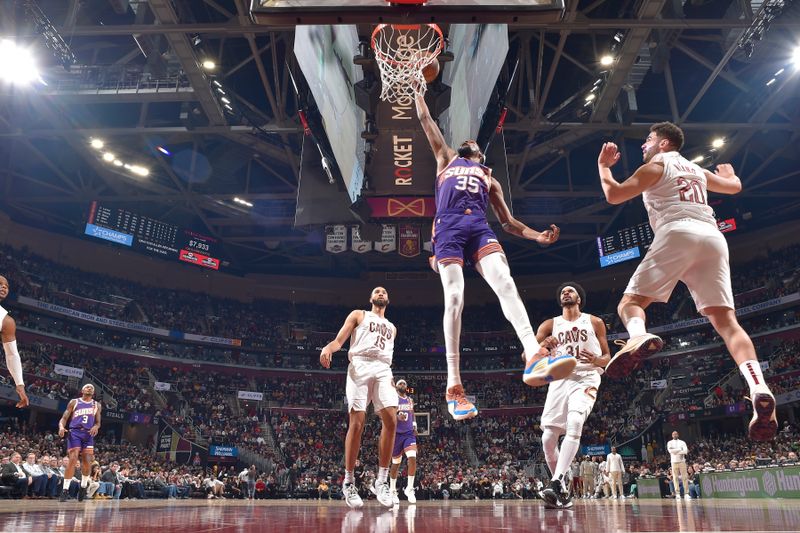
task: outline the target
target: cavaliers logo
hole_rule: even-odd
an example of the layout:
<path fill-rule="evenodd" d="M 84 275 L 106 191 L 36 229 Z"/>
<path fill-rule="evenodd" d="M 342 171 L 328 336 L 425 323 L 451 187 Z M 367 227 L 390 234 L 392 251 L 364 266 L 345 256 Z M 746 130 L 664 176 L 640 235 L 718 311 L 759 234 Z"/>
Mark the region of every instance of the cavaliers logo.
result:
<path fill-rule="evenodd" d="M 403 215 L 421 217 L 425 216 L 426 204 L 424 198 L 419 198 L 406 202 L 401 201 L 391 197 L 388 201 L 387 208 L 388 216 L 393 217 L 398 217 Z"/>

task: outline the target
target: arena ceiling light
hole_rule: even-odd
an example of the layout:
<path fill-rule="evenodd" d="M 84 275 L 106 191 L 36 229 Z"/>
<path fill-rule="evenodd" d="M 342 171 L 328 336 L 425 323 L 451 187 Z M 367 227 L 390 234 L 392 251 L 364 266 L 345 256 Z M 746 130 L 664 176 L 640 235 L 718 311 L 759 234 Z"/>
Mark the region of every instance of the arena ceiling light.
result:
<path fill-rule="evenodd" d="M 713 148 L 717 149 L 722 147 L 725 143 L 725 139 L 723 138 L 715 138 L 712 142 L 711 144 Z"/>
<path fill-rule="evenodd" d="M 600 59 L 600 64 L 604 66 L 608 66 L 612 65 L 614 61 L 614 57 L 612 55 L 606 54 L 607 55 L 603 55 Z"/>
<path fill-rule="evenodd" d="M 697 164 L 701 162 L 705 159 L 705 157 L 701 155 L 698 155 L 691 160 L 691 162 Z"/>
<path fill-rule="evenodd" d="M 233 201 L 241 205 L 243 205 L 249 207 L 253 207 L 252 203 L 238 197 L 233 197 Z"/>
<path fill-rule="evenodd" d="M 95 138 L 91 138 L 93 139 L 90 139 L 90 146 L 95 149 L 99 150 L 103 148 L 105 144 L 103 140 Z"/>
<path fill-rule="evenodd" d="M 800 45 L 799 45 L 794 48 L 794 49 L 792 57 L 792 61 L 794 64 L 796 68 L 800 69 Z"/>
<path fill-rule="evenodd" d="M 105 152 L 102 157 L 104 161 L 108 162 L 112 162 L 116 160 L 117 159 L 115 155 L 113 153 L 109 152 Z"/>
<path fill-rule="evenodd" d="M 207 70 L 211 71 L 216 69 L 216 63 L 212 60 L 207 59 L 202 62 L 202 67 Z"/>
<path fill-rule="evenodd" d="M 28 85 L 37 80 L 41 83 L 44 83 L 40 76 L 36 61 L 32 53 L 29 49 L 18 46 L 15 42 L 5 39 L 0 42 L 0 79 L 8 83 L 19 85 Z"/>

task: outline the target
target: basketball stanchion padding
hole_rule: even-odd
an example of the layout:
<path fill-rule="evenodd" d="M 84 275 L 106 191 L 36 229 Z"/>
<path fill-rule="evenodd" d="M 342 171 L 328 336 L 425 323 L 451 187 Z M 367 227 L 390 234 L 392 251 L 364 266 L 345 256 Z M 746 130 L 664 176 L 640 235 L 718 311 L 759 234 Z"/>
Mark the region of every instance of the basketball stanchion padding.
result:
<path fill-rule="evenodd" d="M 437 24 L 380 24 L 375 29 L 372 35 L 371 43 L 379 69 L 382 83 L 381 100 L 395 103 L 413 100 L 418 95 L 424 95 L 427 82 L 425 72 L 431 82 L 438 74 L 437 67 L 429 68 L 436 61 L 444 46 L 444 38 L 441 30 Z"/>

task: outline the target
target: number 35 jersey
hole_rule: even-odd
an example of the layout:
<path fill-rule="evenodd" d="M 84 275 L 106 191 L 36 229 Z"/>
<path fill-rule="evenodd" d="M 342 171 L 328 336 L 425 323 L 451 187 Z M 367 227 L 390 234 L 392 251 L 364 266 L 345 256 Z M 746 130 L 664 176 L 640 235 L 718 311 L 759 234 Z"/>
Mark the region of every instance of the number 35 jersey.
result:
<path fill-rule="evenodd" d="M 714 212 L 707 202 L 707 180 L 703 169 L 697 165 L 687 160 L 677 152 L 657 153 L 650 162 L 663 164 L 664 170 L 661 178 L 652 186 L 643 192 L 643 201 L 649 217 L 650 224 L 656 233 L 661 227 L 670 222 L 681 220 L 689 220 L 710 224 L 716 228 L 716 221 Z"/>
<path fill-rule="evenodd" d="M 351 362 L 356 358 L 361 358 L 381 361 L 391 366 L 395 337 L 395 327 L 390 321 L 370 311 L 365 311 L 364 317 L 360 324 L 354 329 L 351 335 L 350 344 L 348 355 Z"/>
<path fill-rule="evenodd" d="M 552 336 L 558 340 L 557 353 L 577 357 L 581 351 L 585 350 L 598 356 L 602 355 L 602 350 L 591 322 L 591 315 L 583 313 L 574 321 L 568 321 L 561 316 L 553 317 L 553 323 Z M 596 371 L 602 374 L 602 369 L 594 364 L 578 361 L 575 371 Z"/>
<path fill-rule="evenodd" d="M 436 184 L 436 198 L 437 216 L 447 214 L 464 214 L 485 215 L 488 204 L 491 181 L 491 172 L 489 168 L 479 163 L 460 157 L 456 157 L 438 174 Z"/>

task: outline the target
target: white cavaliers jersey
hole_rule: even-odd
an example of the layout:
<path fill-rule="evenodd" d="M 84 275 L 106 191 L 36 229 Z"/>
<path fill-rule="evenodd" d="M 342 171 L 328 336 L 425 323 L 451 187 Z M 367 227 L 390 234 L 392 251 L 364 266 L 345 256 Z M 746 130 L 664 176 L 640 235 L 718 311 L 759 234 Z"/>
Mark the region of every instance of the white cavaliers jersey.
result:
<path fill-rule="evenodd" d="M 557 352 L 563 354 L 577 357 L 581 350 L 586 350 L 598 356 L 602 356 L 602 350 L 591 322 L 591 315 L 583 313 L 574 321 L 568 321 L 561 316 L 553 317 L 553 323 L 552 336 L 558 340 Z M 593 364 L 577 361 L 576 371 L 595 371 L 602 373 L 603 369 Z"/>
<path fill-rule="evenodd" d="M 351 362 L 356 357 L 380 360 L 391 366 L 394 346 L 395 328 L 390 321 L 375 314 L 370 311 L 365 311 L 364 319 L 352 333 L 348 355 Z"/>
<path fill-rule="evenodd" d="M 4 319 L 8 314 L 7 310 L 5 310 L 1 305 L 0 308 L 0 331 L 2 331 L 2 323 Z"/>
<path fill-rule="evenodd" d="M 663 163 L 664 168 L 662 176 L 655 184 L 643 192 L 643 201 L 649 217 L 650 224 L 655 232 L 666 223 L 682 220 L 690 220 L 709 224 L 715 228 L 717 227 L 714 211 L 707 203 L 707 180 L 703 169 L 683 157 L 676 151 L 656 154 L 650 162 Z"/>

